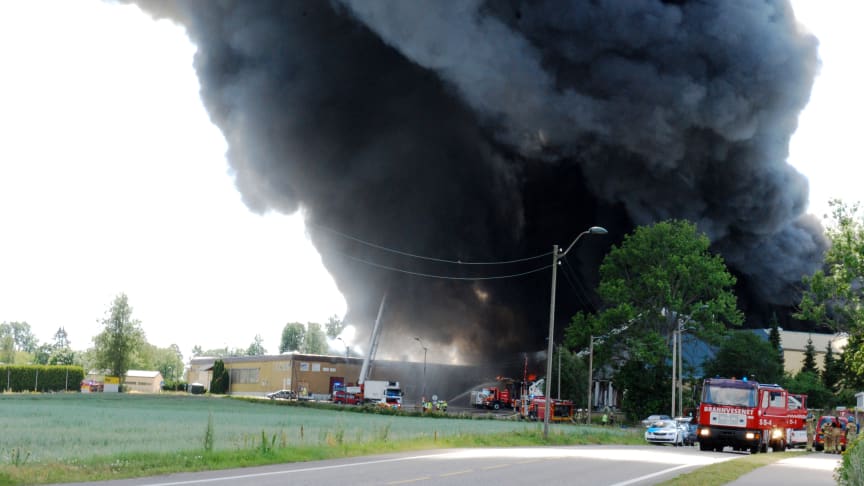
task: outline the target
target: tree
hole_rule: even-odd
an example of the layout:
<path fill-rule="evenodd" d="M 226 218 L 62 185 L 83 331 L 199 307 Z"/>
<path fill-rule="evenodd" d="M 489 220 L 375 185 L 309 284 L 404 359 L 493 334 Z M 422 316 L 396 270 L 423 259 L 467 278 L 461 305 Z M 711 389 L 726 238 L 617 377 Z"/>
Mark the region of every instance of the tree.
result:
<path fill-rule="evenodd" d="M 781 370 L 785 370 L 785 359 L 783 353 L 779 324 L 777 320 L 776 314 L 773 314 L 770 326 L 769 342 L 770 342 L 776 354 L 778 363 Z"/>
<path fill-rule="evenodd" d="M 245 354 L 249 356 L 261 356 L 266 354 L 267 352 L 263 345 L 263 339 L 260 334 L 256 334 L 253 341 L 247 349 Z"/>
<path fill-rule="evenodd" d="M 836 359 L 832 347 L 832 343 L 829 341 L 826 347 L 826 352 L 824 358 L 824 368 L 822 372 L 822 381 L 825 388 L 833 393 L 838 391 L 842 375 L 842 362 Z"/>
<path fill-rule="evenodd" d="M 832 220 L 826 229 L 826 234 L 831 244 L 825 255 L 823 269 L 816 272 L 811 276 L 802 278 L 805 288 L 796 318 L 828 324 L 836 330 L 857 334 L 864 331 L 864 302 L 861 283 L 864 279 L 864 221 L 861 217 L 859 204 L 848 205 L 836 199 L 829 202 L 832 212 Z"/>
<path fill-rule="evenodd" d="M 55 333 L 54 338 L 54 348 L 57 349 L 70 348 L 71 344 L 69 340 L 68 335 L 64 327 L 61 326 Z"/>
<path fill-rule="evenodd" d="M 15 345 L 13 336 L 10 334 L 0 336 L 0 363 L 11 364 L 15 364 Z"/>
<path fill-rule="evenodd" d="M 279 350 L 280 354 L 290 351 L 300 351 L 303 346 L 305 337 L 306 330 L 302 323 L 297 322 L 293 322 L 285 325 L 282 332 Z"/>
<path fill-rule="evenodd" d="M 195 345 L 194 347 L 193 345 L 192 353 L 193 357 L 203 356 L 203 351 L 201 346 L 199 345 Z"/>
<path fill-rule="evenodd" d="M 332 315 L 334 316 L 329 317 L 327 322 L 325 324 L 326 334 L 328 338 L 334 339 L 340 335 L 346 326 L 345 321 L 340 320 L 337 315 Z"/>
<path fill-rule="evenodd" d="M 326 335 L 319 323 L 313 323 L 311 322 L 307 324 L 304 342 L 303 345 L 303 352 L 310 354 L 324 354 L 327 352 L 328 348 L 326 340 Z"/>
<path fill-rule="evenodd" d="M 14 345 L 16 351 L 22 351 L 31 354 L 35 352 L 38 345 L 38 340 L 33 334 L 28 323 L 24 322 L 5 322 L 0 325 L 0 339 L 8 335 L 12 337 Z"/>
<path fill-rule="evenodd" d="M 730 333 L 723 341 L 713 359 L 707 360 L 704 366 L 706 376 L 734 377 L 741 378 L 745 377 L 766 383 L 779 383 L 783 377 L 783 369 L 777 361 L 772 343 L 758 336 L 752 332 L 744 330 Z"/>
<path fill-rule="evenodd" d="M 125 294 L 121 293 L 115 299 L 107 311 L 102 323 L 104 330 L 93 339 L 96 350 L 96 363 L 99 368 L 111 370 L 113 375 L 119 377 L 122 383 L 136 352 L 146 341 L 139 321 L 132 318 L 132 309 Z"/>
<path fill-rule="evenodd" d="M 629 400 L 650 400 L 650 397 L 633 397 L 644 383 L 643 372 L 655 379 L 662 377 L 671 380 L 671 345 L 673 333 L 682 328 L 709 342 L 717 342 L 725 332 L 724 322 L 730 325 L 739 325 L 743 320 L 732 289 L 736 280 L 728 271 L 722 258 L 709 252 L 710 243 L 706 236 L 698 233 L 693 223 L 672 220 L 638 228 L 604 258 L 600 268 L 600 284 L 598 292 L 606 307 L 596 315 L 576 314 L 565 332 L 565 342 L 569 349 L 587 348 L 589 335 L 604 336 L 616 353 L 611 359 L 614 364 L 635 360 L 634 364 L 622 368 L 616 379 L 616 386 L 627 394 Z M 634 408 L 631 413 L 642 413 Z"/>
<path fill-rule="evenodd" d="M 217 359 L 214 363 L 213 367 L 210 390 L 210 393 L 217 394 L 223 394 L 227 392 L 230 384 L 230 375 L 228 370 L 224 368 L 224 363 L 221 359 Z"/>
<path fill-rule="evenodd" d="M 832 211 L 830 224 L 826 225 L 826 234 L 831 244 L 825 255 L 823 268 L 812 275 L 803 279 L 805 289 L 795 317 L 800 319 L 813 321 L 819 324 L 826 324 L 836 331 L 849 332 L 849 343 L 864 343 L 864 289 L 861 284 L 864 280 L 864 220 L 861 215 L 859 203 L 848 205 L 840 200 L 836 199 L 829 202 Z M 843 380 L 849 383 L 864 383 L 864 355 L 859 348 L 850 347 L 847 343 L 847 351 L 842 355 L 843 368 L 846 372 Z"/>
<path fill-rule="evenodd" d="M 804 359 L 803 359 L 801 372 L 807 372 L 812 373 L 818 377 L 819 373 L 816 363 L 815 354 L 816 354 L 815 347 L 812 342 L 812 338 L 808 338 L 804 353 Z"/>
<path fill-rule="evenodd" d="M 834 406 L 835 402 L 833 395 L 829 390 L 825 388 L 822 382 L 819 378 L 818 374 L 808 371 L 803 371 L 786 381 L 785 386 L 791 393 L 802 394 L 807 394 L 807 405 L 809 409 L 829 408 Z"/>

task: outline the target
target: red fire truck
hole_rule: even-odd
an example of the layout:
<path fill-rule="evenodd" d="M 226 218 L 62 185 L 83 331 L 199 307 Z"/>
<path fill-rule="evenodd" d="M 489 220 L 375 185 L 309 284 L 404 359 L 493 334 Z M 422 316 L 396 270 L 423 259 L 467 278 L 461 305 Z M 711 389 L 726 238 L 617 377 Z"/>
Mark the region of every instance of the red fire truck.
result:
<path fill-rule="evenodd" d="M 765 452 L 769 446 L 774 450 L 784 450 L 788 444 L 793 431 L 802 429 L 807 415 L 806 404 L 806 397 L 802 395 L 792 395 L 778 385 L 764 384 L 746 380 L 713 378 L 705 379 L 699 411 L 698 426 L 698 440 L 701 451 L 722 450 L 726 445 L 736 450 L 748 450 L 752 453 Z"/>

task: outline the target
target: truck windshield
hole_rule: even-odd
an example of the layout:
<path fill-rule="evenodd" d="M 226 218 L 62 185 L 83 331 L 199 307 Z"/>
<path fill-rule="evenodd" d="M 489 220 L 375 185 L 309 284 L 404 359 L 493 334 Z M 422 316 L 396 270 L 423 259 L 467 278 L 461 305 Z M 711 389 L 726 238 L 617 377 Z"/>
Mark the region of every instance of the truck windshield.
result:
<path fill-rule="evenodd" d="M 709 404 L 751 407 L 755 406 L 757 397 L 755 388 L 747 388 L 731 387 L 709 384 L 704 387 L 702 401 Z"/>

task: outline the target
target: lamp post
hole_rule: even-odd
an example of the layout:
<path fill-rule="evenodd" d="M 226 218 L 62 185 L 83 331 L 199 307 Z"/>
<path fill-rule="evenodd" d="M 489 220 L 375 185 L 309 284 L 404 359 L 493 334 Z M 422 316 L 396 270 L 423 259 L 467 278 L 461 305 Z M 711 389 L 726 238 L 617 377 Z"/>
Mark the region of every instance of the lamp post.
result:
<path fill-rule="evenodd" d="M 427 360 L 426 362 L 428 348 L 425 345 L 423 341 L 420 337 L 413 337 L 421 346 L 424 352 L 423 378 L 422 391 L 422 396 L 425 401 L 426 393 L 426 368 Z"/>
<path fill-rule="evenodd" d="M 543 435 L 544 439 L 548 439 L 549 420 L 551 396 L 550 392 L 552 380 L 552 363 L 554 332 L 554 321 L 556 289 L 557 267 L 560 259 L 563 259 L 581 237 L 587 234 L 608 234 L 607 229 L 597 226 L 592 226 L 587 230 L 580 233 L 568 247 L 564 251 L 559 254 L 559 249 L 558 245 L 553 245 L 552 258 L 553 256 L 552 271 L 550 309 L 547 357 L 547 365 L 545 398 L 544 411 L 544 426 Z"/>
<path fill-rule="evenodd" d="M 592 401 L 593 379 L 593 352 L 594 342 L 600 338 L 596 338 L 592 335 L 590 336 L 589 349 L 589 367 L 588 374 L 587 405 L 587 415 L 586 424 L 591 425 Z"/>

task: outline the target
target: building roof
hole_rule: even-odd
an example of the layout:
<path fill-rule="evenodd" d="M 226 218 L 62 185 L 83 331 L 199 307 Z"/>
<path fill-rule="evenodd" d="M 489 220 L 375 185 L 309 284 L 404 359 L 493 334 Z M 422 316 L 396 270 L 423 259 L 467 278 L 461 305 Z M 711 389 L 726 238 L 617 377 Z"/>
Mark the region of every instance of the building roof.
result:
<path fill-rule="evenodd" d="M 125 377 L 149 378 L 155 378 L 161 374 L 160 371 L 133 370 L 128 370 Z"/>

